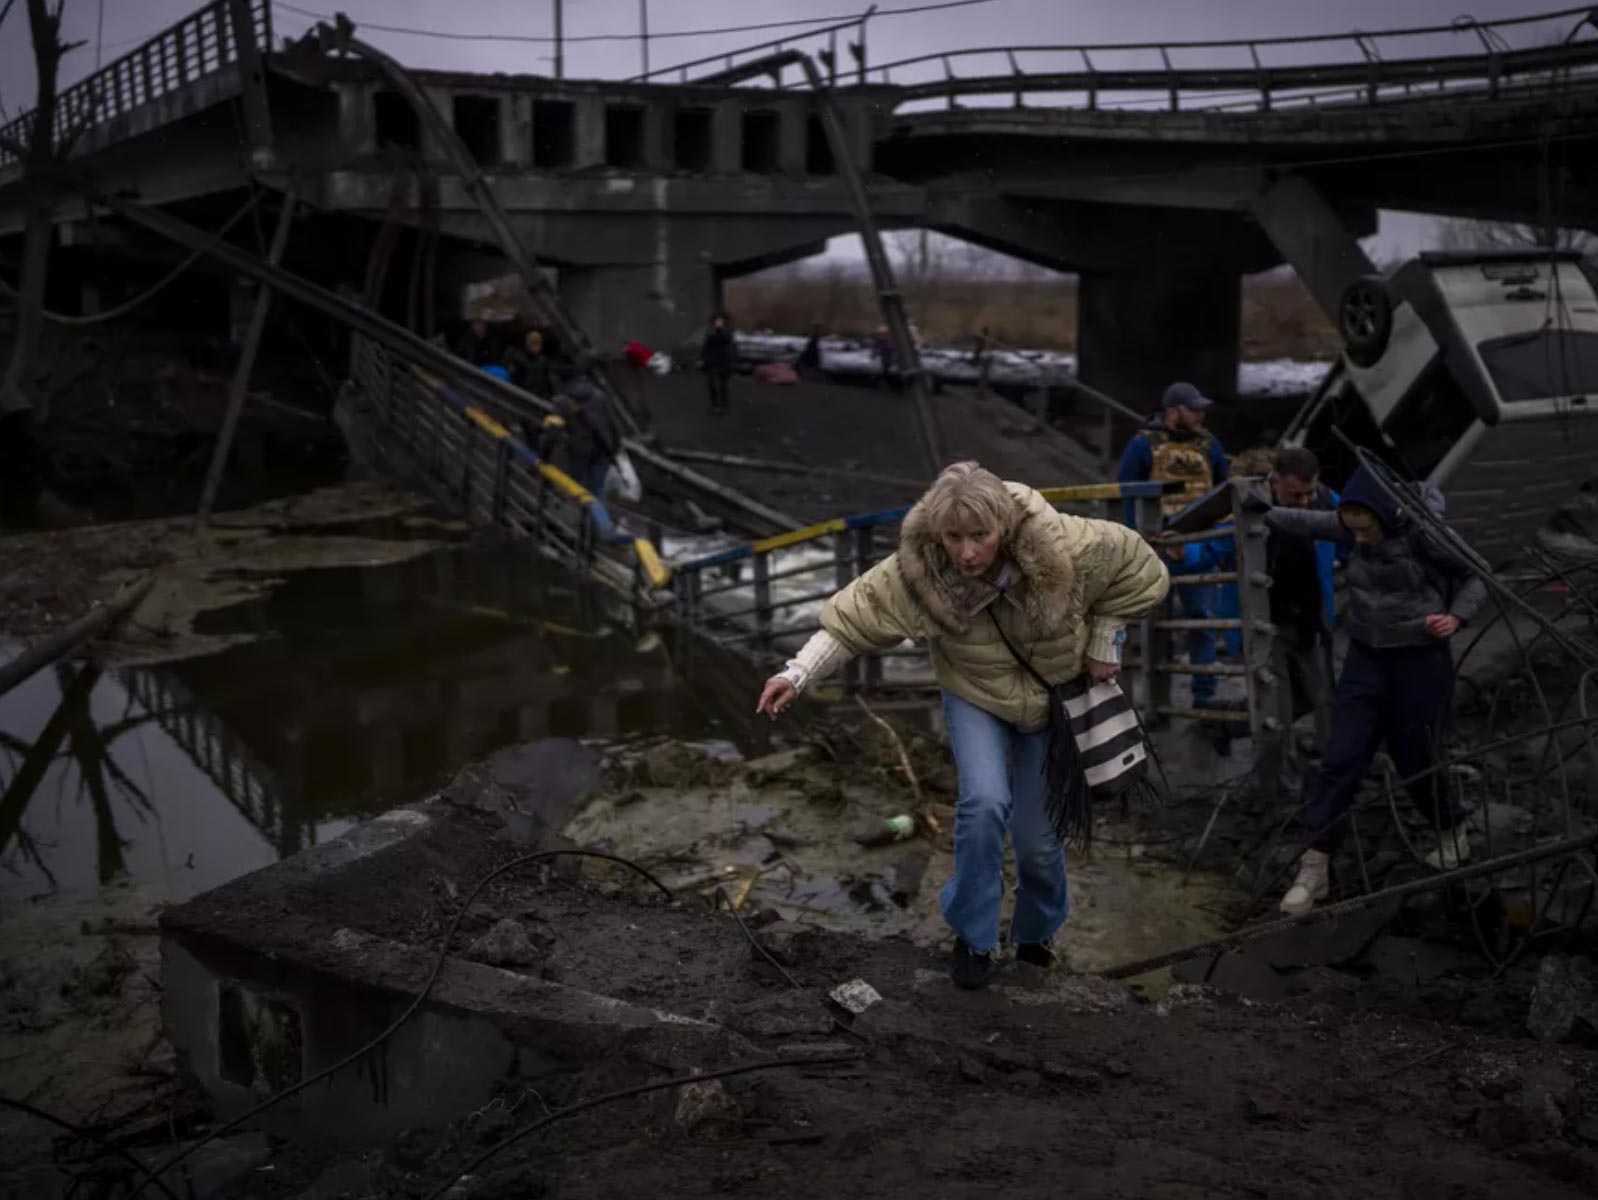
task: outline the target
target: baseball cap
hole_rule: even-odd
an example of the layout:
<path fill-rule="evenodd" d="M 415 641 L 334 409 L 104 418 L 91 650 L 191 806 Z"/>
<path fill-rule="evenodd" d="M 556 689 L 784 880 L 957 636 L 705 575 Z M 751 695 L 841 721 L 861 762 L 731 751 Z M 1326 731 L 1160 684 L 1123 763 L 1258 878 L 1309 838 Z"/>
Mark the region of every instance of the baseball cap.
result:
<path fill-rule="evenodd" d="M 1207 398 L 1191 383 L 1183 382 L 1174 382 L 1164 391 L 1162 407 L 1166 409 L 1174 407 L 1182 407 L 1194 410 L 1204 410 L 1211 406 L 1212 401 Z"/>

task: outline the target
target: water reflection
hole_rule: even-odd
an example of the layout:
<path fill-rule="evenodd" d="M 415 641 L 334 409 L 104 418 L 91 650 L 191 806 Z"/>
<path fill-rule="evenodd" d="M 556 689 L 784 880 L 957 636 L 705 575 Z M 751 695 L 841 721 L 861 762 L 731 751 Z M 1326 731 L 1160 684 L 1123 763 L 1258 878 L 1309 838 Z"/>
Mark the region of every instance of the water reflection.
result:
<path fill-rule="evenodd" d="M 545 737 L 620 738 L 657 733 L 690 738 L 731 734 L 722 703 L 747 695 L 747 686 L 699 669 L 700 686 L 683 682 L 684 654 L 657 638 L 637 638 L 625 607 L 603 592 L 579 588 L 518 550 L 481 544 L 391 566 L 303 572 L 265 597 L 199 622 L 203 632 L 252 632 L 261 638 L 208 658 L 102 674 L 94 668 L 43 673 L 0 700 L 0 897 L 10 900 L 131 878 L 169 897 L 192 894 L 341 832 L 353 821 L 427 792 L 465 763 L 507 745 Z"/>

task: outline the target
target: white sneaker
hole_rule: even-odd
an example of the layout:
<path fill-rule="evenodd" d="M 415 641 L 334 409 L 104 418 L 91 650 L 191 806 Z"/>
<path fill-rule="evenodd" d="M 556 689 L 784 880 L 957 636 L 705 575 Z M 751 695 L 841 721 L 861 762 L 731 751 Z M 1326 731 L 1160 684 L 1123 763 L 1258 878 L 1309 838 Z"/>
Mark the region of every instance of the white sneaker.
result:
<path fill-rule="evenodd" d="M 1316 903 L 1327 898 L 1329 891 L 1329 873 L 1330 855 L 1310 848 L 1304 854 L 1300 862 L 1296 878 L 1280 903 L 1280 911 L 1286 914 L 1296 916 L 1310 911 Z"/>
<path fill-rule="evenodd" d="M 1428 868 L 1438 871 L 1452 870 L 1468 862 L 1471 854 L 1471 847 L 1466 832 L 1462 826 L 1442 833 L 1440 845 L 1425 855 L 1423 861 Z"/>

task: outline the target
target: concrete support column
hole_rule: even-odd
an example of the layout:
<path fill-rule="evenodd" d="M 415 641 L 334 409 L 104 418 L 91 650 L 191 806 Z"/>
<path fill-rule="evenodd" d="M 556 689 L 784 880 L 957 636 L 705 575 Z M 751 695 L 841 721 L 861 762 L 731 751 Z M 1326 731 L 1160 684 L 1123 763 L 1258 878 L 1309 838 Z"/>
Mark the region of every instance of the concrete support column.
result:
<path fill-rule="evenodd" d="M 719 300 L 719 285 L 711 263 L 693 260 L 674 260 L 651 264 L 562 269 L 559 281 L 560 295 L 572 316 L 586 330 L 601 355 L 614 355 L 631 339 L 672 353 L 703 326 Z"/>
<path fill-rule="evenodd" d="M 656 103 L 645 106 L 643 110 L 643 168 L 650 171 L 669 171 L 673 166 L 671 141 L 674 110 L 669 105 Z"/>
<path fill-rule="evenodd" d="M 805 174 L 808 103 L 787 103 L 778 108 L 778 131 L 777 170 L 786 175 L 800 175 Z"/>
<path fill-rule="evenodd" d="M 602 96 L 582 96 L 575 99 L 575 138 L 574 165 L 578 169 L 602 165 L 605 160 L 605 103 Z"/>
<path fill-rule="evenodd" d="M 743 106 L 738 101 L 725 101 L 714 105 L 712 117 L 712 133 L 711 164 L 712 172 L 718 174 L 732 174 L 742 170 L 742 156 L 741 151 Z"/>
<path fill-rule="evenodd" d="M 422 156 L 425 161 L 438 163 L 448 161 L 448 155 L 426 121 L 420 121 L 420 135 Z M 454 111 L 452 90 L 444 87 L 427 87 L 423 89 L 431 103 L 440 114 L 446 124 L 452 124 Z"/>
<path fill-rule="evenodd" d="M 375 86 L 367 83 L 347 83 L 338 87 L 338 104 L 339 138 L 345 153 L 354 156 L 368 156 L 377 152 L 375 104 Z"/>
<path fill-rule="evenodd" d="M 532 166 L 532 98 L 527 94 L 516 93 L 502 98 L 500 124 L 500 163 L 507 169 L 525 169 Z"/>
<path fill-rule="evenodd" d="M 1078 370 L 1081 381 L 1136 409 L 1153 412 L 1167 384 L 1184 379 L 1211 396 L 1228 397 L 1236 395 L 1241 311 L 1241 273 L 1223 266 L 1116 274 L 1084 274 L 1079 283 Z"/>

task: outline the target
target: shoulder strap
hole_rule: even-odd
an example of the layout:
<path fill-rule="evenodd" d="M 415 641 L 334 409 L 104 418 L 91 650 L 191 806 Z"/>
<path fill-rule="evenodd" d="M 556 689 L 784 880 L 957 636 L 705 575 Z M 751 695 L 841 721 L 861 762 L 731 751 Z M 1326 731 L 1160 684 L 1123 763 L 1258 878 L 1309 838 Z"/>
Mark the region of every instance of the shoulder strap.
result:
<path fill-rule="evenodd" d="M 1037 683 L 1047 691 L 1052 687 L 1033 666 L 1027 658 L 1022 655 L 1003 629 L 1001 624 L 993 610 L 993 606 L 989 605 L 986 611 L 996 630 L 1001 640 L 1019 665 L 1031 675 Z"/>

